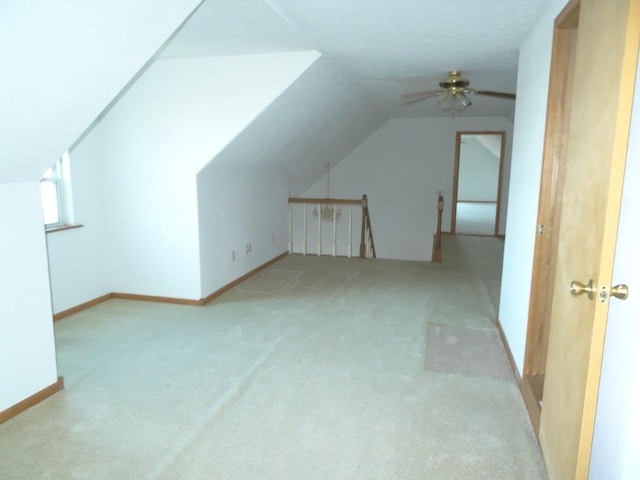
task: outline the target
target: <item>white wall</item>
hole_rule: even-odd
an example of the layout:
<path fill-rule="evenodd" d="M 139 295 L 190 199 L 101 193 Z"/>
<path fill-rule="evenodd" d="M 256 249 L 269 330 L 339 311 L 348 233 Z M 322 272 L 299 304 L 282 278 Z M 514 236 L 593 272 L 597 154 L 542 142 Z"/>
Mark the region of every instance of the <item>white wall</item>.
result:
<path fill-rule="evenodd" d="M 0 411 L 5 410 L 42 389 L 56 382 L 57 376 L 49 284 L 44 230 L 38 182 L 0 184 L 0 213 L 4 224 L 0 239 L 0 356 Z"/>
<path fill-rule="evenodd" d="M 460 146 L 460 158 L 458 182 L 458 201 L 497 201 L 497 194 L 500 159 L 473 138 L 467 137 Z"/>
<path fill-rule="evenodd" d="M 377 129 L 387 118 L 332 61 L 322 56 L 310 67 L 223 150 L 198 176 L 202 282 L 202 295 L 206 296 L 217 289 L 286 250 L 287 246 L 287 195 L 297 195 L 323 175 L 323 164 L 341 160 Z M 245 245 L 252 241 L 252 251 L 248 256 L 244 253 Z M 232 261 L 232 251 L 236 251 L 236 260 Z"/>
<path fill-rule="evenodd" d="M 47 242 L 54 314 L 60 312 L 111 292 L 106 254 L 107 249 L 106 236 L 106 218 L 104 210 L 104 179 L 99 144 L 88 142 L 80 145 L 70 156 L 71 190 L 73 201 L 74 223 L 83 225 L 83 228 L 61 231 L 47 234 Z M 75 161 L 76 155 L 83 161 Z"/>
<path fill-rule="evenodd" d="M 318 52 L 297 52 L 286 54 L 159 60 L 150 67 L 72 153 L 72 166 L 87 162 L 100 164 L 104 186 L 104 218 L 97 217 L 92 221 L 105 223 L 106 263 L 108 267 L 109 291 L 193 299 L 201 297 L 200 246 L 197 186 L 196 175 L 237 135 L 308 67 L 318 58 Z M 74 287 L 55 282 L 54 297 L 63 289 L 69 290 Z M 63 264 L 64 258 L 55 261 Z"/>
<path fill-rule="evenodd" d="M 28 2 L 0 2 L 0 56 L 3 66 L 3 77 L 0 92 L 0 207 L 7 232 L 0 235 L 0 349 L 2 356 L 0 363 L 0 412 L 54 383 L 57 376 L 56 370 L 46 249 L 38 184 L 43 172 L 64 153 L 199 3 L 195 0 L 168 2 L 112 0 L 37 0 Z"/>
<path fill-rule="evenodd" d="M 364 194 L 368 195 L 374 238 L 378 257 L 392 259 L 430 261 L 436 217 L 437 192 L 441 191 L 445 198 L 445 209 L 443 219 L 443 230 L 448 231 L 450 227 L 452 190 L 456 135 L 457 131 L 490 130 L 507 131 L 505 166 L 507 173 L 510 155 L 512 123 L 506 118 L 458 117 L 454 119 L 446 118 L 392 118 L 331 170 L 331 196 L 342 198 L 359 198 Z M 326 197 L 326 175 L 304 193 L 305 197 Z M 359 232 L 356 227 L 354 245 L 359 244 Z M 503 192 L 507 192 L 508 184 L 507 180 L 503 184 Z M 296 237 L 301 237 L 299 222 Z M 506 211 L 506 201 L 503 206 Z"/>
<path fill-rule="evenodd" d="M 521 48 L 520 53 L 510 181 L 509 207 L 507 216 L 505 245 L 499 317 L 518 369 L 522 373 L 526 338 L 537 213 L 543 149 L 546 109 L 554 19 L 565 4 L 566 0 L 552 0 Z"/>
<path fill-rule="evenodd" d="M 200 228 L 200 243 L 202 286 L 202 299 L 232 281 L 287 250 L 287 214 L 288 178 L 284 171 L 268 166 L 261 168 L 238 168 L 212 163 L 198 174 L 198 197 Z M 245 246 L 251 242 L 251 252 L 247 253 Z"/>

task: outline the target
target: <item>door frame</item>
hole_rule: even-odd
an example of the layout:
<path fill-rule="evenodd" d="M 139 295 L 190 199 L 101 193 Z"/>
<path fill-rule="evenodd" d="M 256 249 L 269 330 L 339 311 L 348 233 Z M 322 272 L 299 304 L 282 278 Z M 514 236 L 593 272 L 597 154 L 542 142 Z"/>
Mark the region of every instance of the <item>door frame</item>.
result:
<path fill-rule="evenodd" d="M 561 203 L 565 174 L 564 164 L 569 132 L 568 125 L 571 112 L 571 102 L 579 10 L 579 0 L 571 0 L 556 17 L 554 25 L 545 132 L 534 254 L 522 383 L 523 396 L 535 431 L 538 432 L 541 408 L 540 404 L 543 395 L 552 301 L 553 296 L 558 242 L 558 228 L 561 216 Z"/>
<path fill-rule="evenodd" d="M 498 175 L 496 205 L 496 211 L 494 225 L 494 236 L 499 236 L 499 227 L 501 216 L 500 216 L 502 197 L 503 171 L 506 143 L 506 131 L 456 131 L 455 154 L 452 193 L 452 198 L 451 221 L 450 233 L 456 234 L 456 218 L 458 198 L 459 168 L 460 170 L 460 147 L 462 135 L 501 135 L 501 149 L 499 162 Z"/>

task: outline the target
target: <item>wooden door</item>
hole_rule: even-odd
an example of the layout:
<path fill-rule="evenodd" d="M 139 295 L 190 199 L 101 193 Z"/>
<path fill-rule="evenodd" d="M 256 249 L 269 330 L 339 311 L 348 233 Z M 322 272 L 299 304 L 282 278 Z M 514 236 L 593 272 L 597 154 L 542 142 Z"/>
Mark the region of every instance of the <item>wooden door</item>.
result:
<path fill-rule="evenodd" d="M 640 236 L 640 216 L 637 211 L 640 204 L 640 71 L 637 71 L 633 110 L 617 241 L 613 275 L 613 282 L 628 284 L 630 290 L 629 297 L 624 301 L 614 300 L 610 302 L 602 369 L 589 474 L 590 480 L 625 479 L 640 479 L 640 388 L 640 351 L 639 347 L 640 331 L 640 272 L 635 261 L 629 261 L 637 256 Z"/>
<path fill-rule="evenodd" d="M 558 244 L 543 401 L 541 411 L 539 437 L 550 480 L 587 479 L 609 299 L 600 300 L 600 294 L 610 288 L 633 96 L 640 32 L 640 0 L 582 0 L 580 4 L 571 109 L 569 120 L 561 219 L 558 234 Z M 574 279 L 586 284 L 591 278 L 595 286 L 593 300 L 585 294 L 577 297 L 570 294 L 569 285 Z"/>

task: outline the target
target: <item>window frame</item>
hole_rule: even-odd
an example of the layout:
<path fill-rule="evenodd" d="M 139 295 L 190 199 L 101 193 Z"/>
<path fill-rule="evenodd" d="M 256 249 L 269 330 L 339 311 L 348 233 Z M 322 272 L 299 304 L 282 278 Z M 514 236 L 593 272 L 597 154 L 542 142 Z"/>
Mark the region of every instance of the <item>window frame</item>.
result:
<path fill-rule="evenodd" d="M 55 190 L 57 205 L 58 220 L 56 222 L 44 223 L 46 232 L 50 232 L 64 230 L 75 227 L 73 221 L 70 184 L 69 153 L 65 152 L 50 168 L 46 170 L 40 182 L 40 186 L 45 182 L 53 184 Z M 45 201 L 41 192 L 41 199 L 43 211 L 43 222 L 44 220 Z"/>
<path fill-rule="evenodd" d="M 46 219 L 43 215 L 43 219 L 45 222 L 45 228 L 48 229 L 64 226 L 62 207 L 62 202 L 61 187 L 62 179 L 60 175 L 61 166 L 61 160 L 58 160 L 54 165 L 47 170 L 40 181 L 41 189 L 41 200 L 43 204 L 43 213 L 45 209 L 45 199 L 42 193 L 42 185 L 47 183 L 52 184 L 55 192 L 57 215 L 57 221 L 48 223 L 47 224 Z"/>

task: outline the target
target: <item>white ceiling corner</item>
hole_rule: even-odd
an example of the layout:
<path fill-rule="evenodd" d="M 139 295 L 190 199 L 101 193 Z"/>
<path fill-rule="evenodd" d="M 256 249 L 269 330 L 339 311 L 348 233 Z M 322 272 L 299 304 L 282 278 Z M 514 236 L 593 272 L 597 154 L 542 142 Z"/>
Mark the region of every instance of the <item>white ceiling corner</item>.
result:
<path fill-rule="evenodd" d="M 476 135 L 467 135 L 478 143 L 495 157 L 499 159 L 501 155 L 502 145 L 502 136 L 499 134 L 480 134 Z"/>
<path fill-rule="evenodd" d="M 288 23 L 262 0 L 205 0 L 199 9 L 163 51 L 160 58 L 173 58 L 275 53 L 306 50 L 313 50 L 313 45 L 307 41 Z"/>

